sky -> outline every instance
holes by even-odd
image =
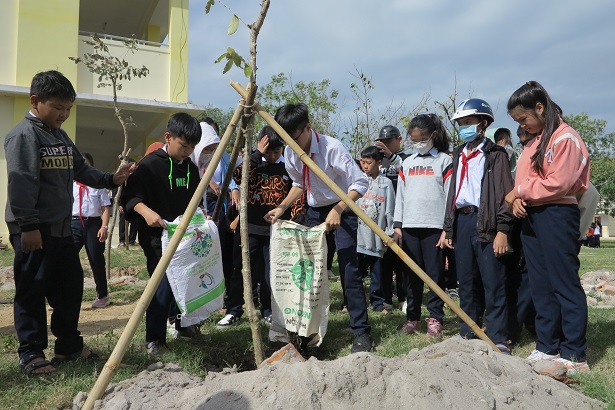
[[[376,88],[371,92],[375,111],[382,111],[389,105],[403,103],[407,109],[415,106],[427,94],[434,100],[444,100],[457,89],[458,101],[471,97],[482,98],[491,104],[495,114],[494,127],[507,127],[514,131],[518,127],[506,113],[506,104],[511,94],[528,80],[535,80],[541,83],[566,114],[588,113],[591,117],[608,121],[607,132],[615,132],[614,100],[615,94],[615,0],[572,1],[568,0],[464,0],[448,1],[384,0],[380,2],[360,0],[273,0],[258,39],[257,84],[265,85],[275,73],[291,75],[293,82],[330,80],[333,88],[338,90],[342,126],[355,104],[349,84],[357,80],[351,75],[358,69],[369,77]],[[190,102],[226,109],[237,106],[238,94],[228,85],[231,80],[247,84],[242,72],[236,68],[223,75],[223,65],[213,63],[230,46],[247,59],[249,55],[249,31],[243,24],[233,36],[227,36],[227,28],[233,13],[247,23],[253,23],[260,9],[260,1],[226,0],[227,9],[219,1],[205,14],[205,0],[190,0],[188,75]]]

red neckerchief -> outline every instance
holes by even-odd
[[[85,191],[86,194],[89,198],[89,192],[86,185],[76,181],[76,183],[79,187],[79,194],[78,192],[79,200],[79,217],[83,226],[84,226],[84,222],[82,212],[83,192]]]
[[[465,153],[465,148],[461,153],[462,167],[461,172],[459,186],[454,200],[453,207],[456,208],[456,202],[460,192],[460,190],[463,184],[464,178],[467,179],[469,178],[468,173],[468,165],[469,161],[479,155],[481,151],[478,148],[467,157]]]
[[[304,190],[307,190],[307,194],[309,194],[311,186],[310,177],[310,169],[309,169],[304,162],[302,171],[303,181]],[[314,130],[314,132],[316,139],[317,145],[319,142],[319,136]],[[302,208],[304,204],[304,199],[306,195],[302,195]],[[310,155],[310,159],[313,159],[315,153],[311,153]]]

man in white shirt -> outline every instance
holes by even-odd
[[[351,327],[355,336],[351,352],[371,351],[373,344],[370,334],[371,328],[368,322],[367,305],[365,297],[363,281],[358,269],[357,256],[357,217],[333,191],[301,161],[299,157],[288,145],[284,153],[287,171],[293,181],[293,186],[289,193],[279,206],[268,213],[264,218],[273,223],[306,191],[307,208],[306,213],[306,225],[313,226],[325,222],[327,231],[334,231],[341,279],[347,301]],[[324,135],[319,135],[311,128],[307,106],[301,103],[284,105],[276,111],[275,119],[280,125],[330,178],[355,201],[364,195],[368,187],[368,181],[348,151],[338,139]]]
[[[95,189],[75,181],[73,181],[73,197],[74,195],[71,229],[74,243],[79,252],[84,245],[96,285],[97,298],[91,308],[101,308],[109,305],[107,281],[104,256],[105,244],[108,234],[109,213],[110,199],[105,189]],[[83,153],[86,164],[93,166],[93,157],[88,153]]]

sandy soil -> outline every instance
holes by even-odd
[[[366,353],[355,354],[332,361],[321,362],[314,358],[306,362],[293,364],[275,363],[255,370],[238,373],[210,373],[204,380],[190,375],[174,365],[153,365],[132,379],[111,385],[102,400],[97,401],[95,409],[197,409],[201,410],[248,409],[276,410],[280,409],[396,409],[405,408],[428,409],[553,409],[598,409],[607,407],[602,403],[586,397],[567,386],[548,377],[537,375],[523,359],[493,352],[484,341],[475,340],[469,341],[454,337],[419,351],[415,350],[404,356],[393,358],[385,358]],[[83,397],[77,396],[75,405]]]

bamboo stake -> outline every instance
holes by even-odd
[[[82,409],[89,410],[93,409],[95,401],[102,397],[111,379],[117,371],[125,353],[150,302],[173,256],[190,221],[203,197],[205,191],[228,143],[243,110],[241,103],[237,108],[218,147],[214,153],[211,161],[184,213],[184,217],[178,226],[149,281],[113,351],[103,368],[95,384],[90,392]]]
[[[332,181],[330,177],[319,168],[316,164],[269,114],[257,103],[255,103],[255,108],[259,114],[283,139],[288,145],[310,169],[314,173],[367,225],[382,239],[384,243],[396,253],[410,269],[440,297],[472,330],[479,338],[486,342],[497,352],[499,350],[476,323],[415,263],[379,226],[360,209],[356,203],[347,196],[347,193],[342,190]],[[246,90],[238,83],[231,81],[231,86],[245,99],[248,95]]]

